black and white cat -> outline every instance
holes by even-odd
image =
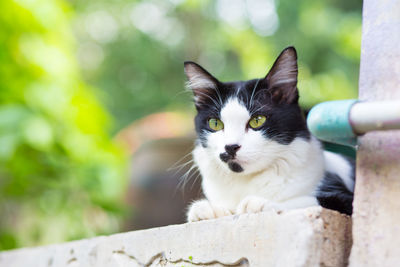
[[[282,51],[265,78],[246,81],[228,82],[220,82],[203,68],[194,62],[185,62],[184,67],[188,82],[188,87],[193,91],[195,105],[198,113],[194,120],[198,138],[193,153],[194,161],[200,171],[202,178],[202,186],[206,199],[196,201],[191,205],[187,214],[188,222],[215,218],[228,215],[274,210],[278,211],[319,205],[348,214],[352,214],[352,206],[354,183],[354,165],[342,156],[323,150],[319,141],[309,133],[303,114],[298,104],[297,76],[298,72],[296,50],[291,46]]]

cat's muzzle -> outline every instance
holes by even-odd
[[[226,152],[225,152],[223,153],[222,153],[219,155],[221,160],[226,163],[230,160],[232,160],[236,157],[232,155],[231,155]]]

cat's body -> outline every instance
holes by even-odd
[[[207,199],[194,202],[188,211],[188,221],[194,221],[219,217],[232,214],[270,210],[283,210],[320,205],[351,214],[352,193],[354,186],[354,169],[349,162],[340,156],[322,150],[320,142],[310,135],[298,103],[297,78],[297,56],[293,47],[284,50],[275,62],[268,75],[263,79],[225,83],[220,82],[197,64],[190,62],[185,62],[185,71],[189,81],[189,85],[195,96],[195,103],[198,113],[195,120],[198,141],[193,152],[194,160],[201,173],[203,191]]]

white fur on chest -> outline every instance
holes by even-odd
[[[241,201],[247,196],[253,195],[262,197],[273,202],[282,202],[304,196],[313,196],[316,188],[318,184],[324,175],[324,164],[322,152],[319,142],[312,138],[309,140],[298,138],[288,145],[272,144],[275,159],[270,164],[266,159],[267,165],[260,171],[248,174],[235,173],[224,167],[222,162],[213,155],[209,148],[205,148],[200,145],[197,146],[193,152],[195,162],[201,173],[203,190],[207,198],[210,202],[233,211]]]

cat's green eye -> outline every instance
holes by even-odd
[[[222,130],[224,127],[224,125],[222,121],[216,118],[210,118],[208,122],[209,124],[209,126],[212,130],[217,131]]]
[[[261,115],[257,115],[257,116],[252,117],[250,121],[249,122],[249,126],[254,129],[261,127],[266,121],[266,117]]]

